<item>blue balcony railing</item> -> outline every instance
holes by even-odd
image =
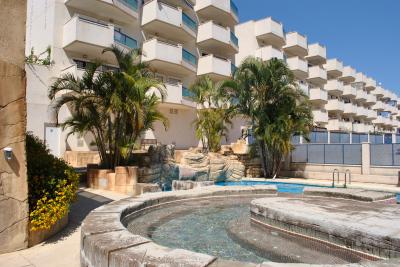
[[[183,48],[182,53],[183,60],[195,66],[197,66],[197,57],[196,57],[185,49],[184,50]]]
[[[195,96],[194,95],[188,88],[184,87],[182,87],[182,97],[184,98],[191,99]]]
[[[233,44],[234,43],[237,47],[238,45],[238,39],[234,33],[232,32],[230,32],[230,38]]]
[[[232,62],[231,65],[231,72],[232,76],[233,76],[237,69],[237,68]]]
[[[126,6],[135,11],[139,10],[138,9],[138,1],[136,0],[117,0],[122,3]]]
[[[119,43],[128,47],[132,49],[138,48],[138,45],[136,40],[119,31],[120,30],[115,30],[114,33],[114,40]]]
[[[182,20],[184,24],[190,28],[195,31],[197,31],[197,28],[198,26],[196,22],[186,14],[182,12]]]
[[[238,8],[235,3],[231,0],[230,3],[231,9],[234,14],[238,17],[239,15]]]

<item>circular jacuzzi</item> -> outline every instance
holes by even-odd
[[[194,190],[146,194],[136,198],[130,198],[108,204],[93,211],[85,220],[82,226],[81,255],[82,266],[257,266],[271,266],[275,263],[286,263],[292,266],[297,263],[302,263],[328,266],[354,264],[367,262],[373,267],[384,263],[379,256],[338,245],[318,238],[319,236],[305,235],[294,230],[271,222],[285,219],[276,215],[268,216],[261,204],[270,202],[277,204],[276,199],[285,199],[289,201],[300,196],[278,196],[275,186],[237,186],[227,187],[211,186]],[[311,201],[323,201],[323,196],[301,196],[301,198],[315,198]]]

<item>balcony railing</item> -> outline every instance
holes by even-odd
[[[184,87],[182,87],[182,97],[187,99],[192,100],[193,96],[194,98],[194,93],[189,90],[188,88]]]
[[[196,22],[186,14],[183,11],[182,14],[182,20],[184,24],[190,28],[195,31],[197,31],[197,28],[198,26]]]
[[[136,0],[117,0],[126,6],[130,8],[135,11],[139,10],[138,9],[138,1]]]
[[[231,0],[230,3],[231,9],[234,14],[235,14],[238,18],[239,14],[238,8],[235,3]]]
[[[114,31],[114,40],[119,43],[128,47],[132,49],[138,48],[138,45],[136,40],[123,33],[116,29]]]
[[[238,46],[238,39],[235,34],[231,31],[230,34],[230,38],[233,44],[237,46]]]
[[[197,66],[197,57],[192,54],[185,49],[182,49],[182,56],[183,60],[195,66]]]
[[[237,69],[237,68],[232,62],[231,65],[231,70],[232,76],[233,76]]]

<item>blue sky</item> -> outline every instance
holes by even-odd
[[[384,88],[392,90],[400,96],[400,0],[234,0],[239,9],[240,21],[254,20],[270,16],[283,23],[286,31],[297,31],[307,36],[310,43],[319,42],[327,47],[328,58],[337,58],[349,65],[381,82]]]

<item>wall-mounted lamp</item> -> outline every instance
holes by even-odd
[[[3,149],[5,158],[7,160],[11,160],[12,158],[12,153],[13,149],[11,147],[7,147]]]

